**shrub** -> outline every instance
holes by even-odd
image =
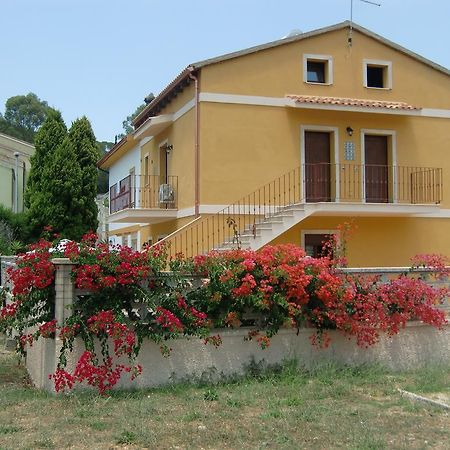
[[[164,271],[167,257],[164,247],[155,246],[138,253],[127,247],[97,243],[95,235],[86,235],[80,243],[70,242],[58,246],[42,239],[19,257],[17,269],[10,272],[14,285],[14,301],[0,310],[0,331],[15,329],[20,333],[19,348],[22,352],[39,337],[50,338],[57,334],[64,342],[57,370],[52,376],[57,391],[85,382],[103,393],[112,388],[125,372],[133,379],[143,370],[136,362],[143,339],[150,339],[160,344],[162,354],[167,357],[171,350],[165,341],[182,336],[197,336],[216,346],[221,344],[220,335],[210,335],[212,328],[250,326],[247,338],[256,340],[262,348],[269,347],[271,338],[282,327],[313,327],[312,344],[326,346],[329,342],[328,330],[333,329],[355,338],[359,346],[366,347],[376,343],[381,333],[396,334],[410,319],[417,319],[439,328],[445,323],[444,313],[435,308],[449,292],[444,289],[435,289],[416,276],[405,274],[387,283],[381,283],[378,277],[367,278],[351,276],[335,267],[335,261],[328,257],[318,259],[307,257],[302,249],[293,245],[268,246],[257,252],[246,250],[215,252],[189,259],[180,256],[169,263],[173,271],[169,277]],[[60,324],[54,319],[55,292],[54,287],[55,270],[51,260],[55,256],[67,256],[74,264],[72,275],[75,287],[84,290],[74,303],[70,317]],[[85,349],[72,374],[66,370],[66,354],[71,351],[76,335],[84,340]],[[442,272],[446,270],[442,257],[427,257],[426,261]],[[100,343],[101,355],[96,354],[95,341]],[[127,364],[119,363],[118,357],[128,357]],[[34,325],[36,332],[28,333]]]

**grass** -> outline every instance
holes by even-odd
[[[289,363],[276,372],[263,373],[253,370],[251,376],[223,384],[179,385],[162,389],[150,389],[139,391],[119,391],[103,397],[87,392],[72,393],[68,395],[53,396],[31,388],[27,382],[25,372],[12,354],[2,352],[0,356],[0,449],[155,449],[332,449],[336,448],[357,449],[421,449],[425,448],[446,449],[450,440],[450,417],[445,411],[413,403],[401,397],[396,388],[405,389],[419,393],[448,391],[450,384],[450,367],[435,367],[412,372],[391,373],[378,367],[340,368],[333,365],[323,366],[310,371],[300,370]]]

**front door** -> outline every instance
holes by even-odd
[[[331,201],[330,156],[330,133],[324,132],[318,132],[306,131],[305,136],[305,194],[307,202],[327,202]]]
[[[365,135],[364,139],[365,141],[365,201],[371,203],[388,203],[389,194],[388,154],[388,145],[387,136],[373,135]]]

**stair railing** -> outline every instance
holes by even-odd
[[[173,257],[180,252],[187,257],[203,254],[213,249],[220,249],[224,244],[236,248],[240,248],[242,235],[257,235],[258,225],[279,214],[289,206],[306,203],[342,202],[359,203],[439,204],[442,198],[443,186],[442,168],[383,166],[372,166],[346,163],[340,164],[319,163],[300,166],[282,175],[216,213],[200,217],[174,232],[155,245],[163,242],[167,243],[169,256]]]
[[[239,249],[240,245],[240,237],[244,232],[256,234],[256,226],[280,212],[288,206],[301,202],[302,190],[300,172],[300,166],[282,175],[216,213],[198,218],[185,226],[169,235],[154,245],[166,243],[169,257],[174,257],[180,253],[187,257],[203,254],[213,249],[218,249],[223,243],[230,243]]]

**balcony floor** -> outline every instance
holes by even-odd
[[[321,216],[341,216],[345,215],[358,216],[402,217],[437,213],[440,209],[440,204],[413,204],[391,203],[368,203],[346,202],[329,202],[309,203],[303,203],[304,207],[312,212],[310,214]]]
[[[165,209],[159,208],[151,209],[129,208],[110,214],[108,219],[109,223],[129,223],[152,224],[164,222],[177,218],[177,209]]]

